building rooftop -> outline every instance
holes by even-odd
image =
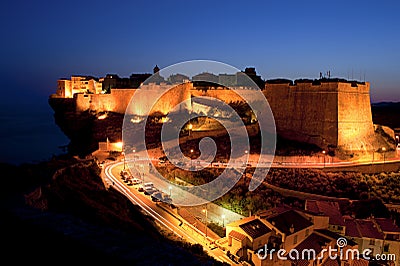
[[[381,229],[382,231],[387,232],[393,232],[400,233],[400,228],[396,225],[394,221],[388,218],[376,218],[374,219]]]
[[[322,266],[340,266],[337,260],[327,259],[326,261],[322,263]]]
[[[312,249],[316,251],[316,254],[319,254],[322,250],[323,248],[327,246],[327,244],[331,242],[332,240],[319,234],[313,233],[296,246],[296,250],[300,252],[300,254],[303,250],[308,249]]]
[[[345,219],[345,225],[346,227],[345,231],[345,235],[351,237],[355,237],[359,238],[362,237],[360,232],[358,231],[357,226],[357,225],[354,219]]]
[[[295,233],[313,225],[312,222],[307,219],[297,212],[293,210],[287,210],[285,212],[267,217],[265,219],[278,229],[280,231],[287,235],[289,235],[293,233]],[[291,231],[292,226],[293,227],[293,231],[291,233]]]
[[[346,219],[345,221],[346,229],[346,233],[345,231],[346,236],[362,238],[363,237],[367,238],[380,239],[384,239],[384,235],[380,232],[378,228],[372,220],[366,219]]]
[[[358,85],[365,85],[365,82],[363,82],[355,80],[348,80],[341,78],[331,78],[311,79],[297,79],[293,81],[293,80],[282,78],[275,78],[277,79],[272,79],[266,80],[265,84],[283,84],[296,85],[302,83],[311,83],[314,85],[320,85],[323,83],[327,83],[331,82],[336,83],[348,83],[353,84],[351,85],[355,87]]]
[[[329,224],[336,225],[344,226],[345,225],[344,220],[340,211],[339,205],[338,202],[323,201],[311,200],[307,200],[306,203],[306,210],[316,215],[321,215],[328,216],[329,218]]]
[[[232,230],[229,234],[229,236],[236,239],[240,241],[244,240],[246,237],[246,236],[234,230]]]
[[[322,234],[328,237],[336,240],[343,237],[342,235],[338,234],[327,229],[315,229],[314,231],[318,233]],[[344,237],[347,241],[347,246],[354,246],[359,245],[354,241],[349,238],[345,237]]]
[[[363,219],[357,219],[356,222],[358,226],[360,232],[363,237],[379,239],[383,239],[384,237],[377,227],[373,222],[374,221]]]
[[[240,225],[238,226],[244,231],[253,239],[255,239],[264,235],[272,231],[262,222],[258,219],[254,219],[254,220],[248,222]]]

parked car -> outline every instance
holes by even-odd
[[[131,179],[131,180],[134,185],[140,184],[143,182],[141,180],[137,178],[135,178]]]
[[[157,188],[152,187],[150,188],[144,188],[144,194],[147,195],[151,195],[159,190],[155,189]]]

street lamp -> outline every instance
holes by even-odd
[[[326,157],[325,159],[326,151],[324,150],[322,151],[324,158],[324,167],[325,169]]]
[[[169,195],[171,199],[171,194],[172,186],[169,186]]]
[[[191,164],[191,168],[193,165],[193,160],[192,155],[194,151],[193,149],[190,150],[191,156],[190,154]]]
[[[222,220],[223,228],[224,226],[225,215],[223,214],[221,216]]]
[[[205,232],[206,238],[208,237],[207,234],[207,230],[208,216],[207,203],[205,209],[202,210],[203,213],[205,213],[205,218],[206,216],[205,223],[205,227],[206,225]]]
[[[189,132],[189,137],[191,132],[191,131],[193,127],[193,126],[190,122],[188,126]]]
[[[385,163],[385,156],[386,148],[384,147],[382,147],[383,155],[383,160],[384,158],[383,163]]]
[[[400,136],[396,135],[396,144],[399,144],[399,137]]]

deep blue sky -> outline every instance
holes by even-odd
[[[75,74],[86,74],[100,77],[112,72],[126,77],[135,72],[151,72],[156,63],[162,68],[183,61],[197,59],[209,59],[223,62],[243,70],[246,66],[254,66],[259,74],[265,79],[281,77],[288,78],[318,78],[319,72],[330,70],[333,77],[364,79],[364,72],[367,81],[371,82],[371,98],[372,102],[385,101],[400,101],[400,5],[398,1],[181,1],[67,1],[63,3],[56,1],[6,1],[2,6],[0,21],[2,35],[0,73],[3,95],[22,97],[18,104],[47,104],[47,97],[55,91],[57,79]],[[15,104],[9,97],[1,97],[0,104],[5,105]]]

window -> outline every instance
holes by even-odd
[[[297,244],[297,235],[295,235],[294,238],[293,244]]]
[[[385,244],[383,250],[385,252],[389,252],[389,244]]]
[[[371,245],[375,245],[375,239],[370,239],[369,245],[370,244]]]

